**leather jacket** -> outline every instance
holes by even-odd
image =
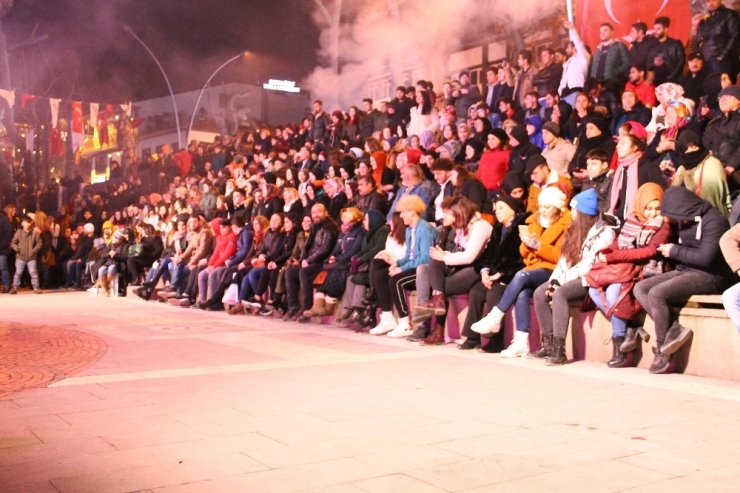
[[[339,229],[333,220],[327,218],[317,224],[313,224],[308,237],[303,247],[301,259],[307,260],[309,264],[316,262],[323,263],[330,255],[337,241],[339,234]]]
[[[713,119],[708,125],[704,133],[703,140],[704,146],[711,150],[714,156],[720,160],[725,167],[731,167],[736,170],[740,170],[740,111],[729,112],[726,117],[724,114]]]
[[[724,6],[721,6],[714,11],[705,16],[699,23],[697,29],[697,34],[695,38],[692,51],[700,51],[706,60],[721,58],[726,61],[730,62],[732,57],[736,57],[740,40],[740,18],[737,12]]]

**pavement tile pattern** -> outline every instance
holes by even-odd
[[[80,372],[93,365],[103,357],[108,349],[104,340],[90,333],[59,327],[29,325],[20,323],[0,323],[0,399],[7,399],[29,389],[42,387]]]

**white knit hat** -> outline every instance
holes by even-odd
[[[87,233],[94,233],[95,229],[94,225],[91,223],[86,223],[83,227],[84,231]]]
[[[559,210],[563,210],[566,204],[567,196],[556,186],[548,186],[541,191],[537,198],[538,202],[538,206],[552,206]]]

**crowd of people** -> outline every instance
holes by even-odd
[[[326,113],[320,100],[301,123],[224,135],[208,146],[195,141],[175,153],[167,146],[124,170],[115,162],[109,183],[85,186],[64,199],[62,210],[43,209],[19,216],[11,204],[0,215],[0,270],[5,292],[16,293],[27,269],[34,292],[54,286],[126,296],[128,284],[143,301],[155,298],[170,306],[264,316],[302,323],[329,315],[359,331],[433,345],[445,344],[445,322],[450,297],[467,293],[469,308],[457,348],[544,359],[549,366],[566,363],[565,340],[572,306],[602,311],[612,324],[612,367],[630,366],[640,339],[650,339],[642,327],[647,313],[656,325],[651,373],[671,372],[673,356],[691,336],[691,328],[680,325],[671,307],[685,303],[692,294],[721,294],[733,324],[740,330],[740,227],[731,197],[740,186],[740,86],[735,85],[740,45],[737,14],[716,0],[707,0],[709,14],[699,22],[690,45],[669,37],[670,19],[658,17],[650,35],[646,23],[634,23],[630,47],[616,39],[609,23],[599,27],[601,43],[591,51],[582,42],[572,23],[565,24],[570,40],[564,48],[543,47],[536,61],[532,50],[521,50],[515,62],[489,67],[483,87],[471,84],[468,71],[445,83],[439,95],[428,80],[397,89],[394,99]],[[508,310],[515,307],[513,340],[506,348],[502,329]],[[529,350],[532,299],[540,336],[539,347]],[[416,291],[416,302],[410,306],[408,292]]]

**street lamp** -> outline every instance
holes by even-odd
[[[136,39],[147,51],[155,61],[163,75],[169,89],[173,104],[176,123],[178,138],[178,145],[181,150],[183,147],[178,111],[175,96],[172,87],[164,69],[154,54],[146,44],[133,32],[129,26],[123,26],[123,29]]]
[[[215,70],[212,74],[207,80],[200,92],[196,101],[193,111],[187,135],[188,141],[189,143],[192,139],[191,138],[192,129],[200,101],[206,89],[211,81],[224,67],[238,59],[245,57],[250,53],[246,51],[235,56],[228,60]]]

